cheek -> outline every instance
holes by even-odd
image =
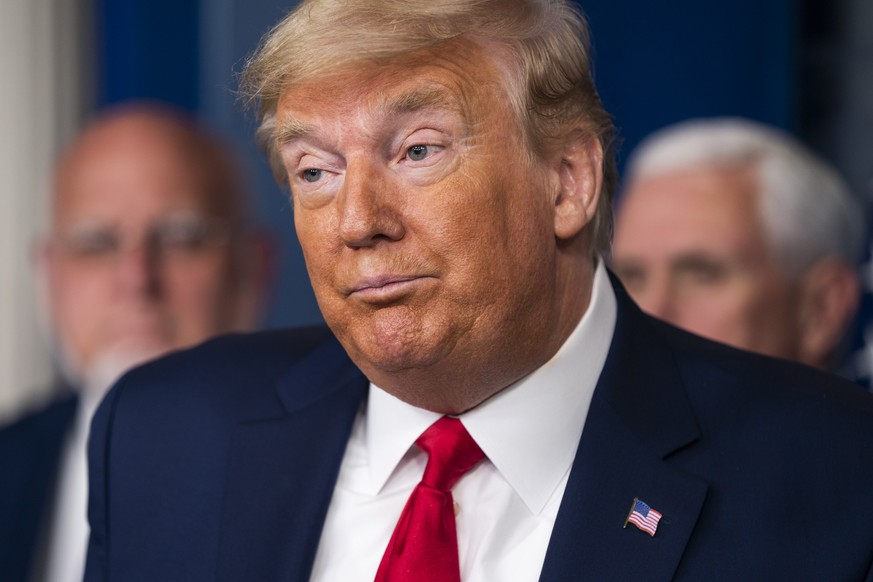
[[[60,266],[51,274],[49,296],[53,315],[65,329],[72,333],[80,333],[89,328],[97,327],[99,321],[109,315],[109,308],[113,292],[113,282],[105,273],[93,272],[70,266]]]
[[[48,305],[53,332],[74,362],[86,363],[111,339],[107,332],[113,319],[112,301],[113,293],[112,281],[102,273],[85,270],[80,267],[60,265],[49,276],[47,295]]]
[[[739,285],[713,290],[705,294],[699,294],[682,308],[683,317],[679,324],[705,336],[743,348],[751,348],[774,331],[774,320],[778,318],[772,301],[753,285]]]
[[[329,214],[327,210],[308,211],[295,205],[294,214],[295,231],[304,256],[304,261],[314,293],[320,302],[327,290],[339,265],[339,257],[341,249],[341,243],[338,238],[336,222],[333,216]]]
[[[423,218],[419,223],[420,228],[432,238],[440,241],[444,248],[487,264],[502,263],[526,259],[522,254],[539,253],[541,243],[547,240],[553,242],[552,215],[544,195],[540,201],[535,198],[540,189],[520,175],[492,175],[487,173],[483,176],[463,176],[444,186],[442,192],[428,198],[418,215]]]
[[[466,327],[474,326],[482,333],[496,333],[498,329],[510,333],[508,328],[543,311],[554,292],[554,238],[548,224],[545,228],[538,224],[535,214],[529,206],[517,214],[507,211],[474,215],[478,217],[489,216],[487,222],[477,218],[465,229],[447,234],[445,252],[442,256],[443,264],[447,265],[446,298],[452,303],[449,312]]]

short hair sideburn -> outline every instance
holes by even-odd
[[[591,69],[588,26],[582,14],[567,0],[434,0],[427,2],[408,2],[404,0],[304,0],[265,36],[257,50],[249,59],[242,74],[241,97],[251,106],[256,106],[259,124],[256,136],[280,182],[287,180],[275,145],[276,111],[280,95],[288,88],[324,72],[366,61],[376,63],[463,36],[506,54],[507,94],[528,140],[533,157],[547,150],[551,142],[564,138],[568,128],[581,123],[592,138],[599,140],[604,153],[602,165],[604,183],[593,227],[594,252],[606,253],[610,249],[612,230],[612,196],[617,178],[613,147],[614,129],[611,116],[605,111],[596,90]]]

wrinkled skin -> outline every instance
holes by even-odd
[[[600,149],[595,140],[569,142],[545,160],[529,161],[524,137],[510,109],[501,70],[482,47],[462,39],[411,54],[387,66],[364,66],[311,80],[284,91],[277,112],[281,153],[293,192],[295,223],[315,293],[325,318],[351,356],[373,382],[409,403],[441,412],[457,413],[471,408],[549,360],[579,320],[588,303],[593,267],[588,239],[581,233],[592,216],[600,186]]]

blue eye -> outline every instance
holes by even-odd
[[[311,183],[316,182],[322,177],[322,170],[318,169],[307,169],[302,172],[302,176],[304,180]]]
[[[411,161],[419,161],[424,160],[427,156],[429,151],[428,146],[424,145],[414,145],[407,150],[407,155]]]

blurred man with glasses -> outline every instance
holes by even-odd
[[[89,420],[105,390],[127,369],[167,352],[201,342],[214,335],[251,328],[259,318],[268,254],[263,239],[253,230],[233,157],[227,149],[179,113],[151,104],[130,104],[109,112],[92,123],[59,159],[55,176],[49,231],[37,251],[37,268],[44,292],[44,312],[63,378],[62,395],[55,402],[0,431],[0,468],[5,484],[0,507],[0,567],[4,580],[80,580],[87,540],[85,447]]]

